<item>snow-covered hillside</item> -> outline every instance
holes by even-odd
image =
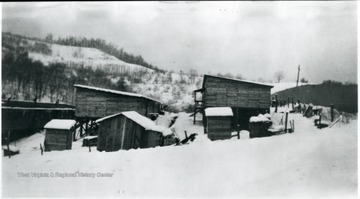
[[[132,84],[132,88],[133,92],[138,93],[161,100],[162,102],[171,107],[171,110],[176,111],[180,111],[194,104],[193,91],[201,87],[202,81],[202,76],[197,76],[191,81],[190,76],[186,75],[182,75],[175,73],[168,72],[164,74],[160,73],[150,73],[146,74],[142,77],[143,81],[139,83]]]
[[[52,62],[57,62],[64,63],[68,65],[76,64],[83,65],[86,67],[90,67],[94,69],[100,68],[113,73],[117,73],[132,72],[141,70],[150,71],[150,72],[154,70],[139,65],[127,63],[113,56],[94,48],[79,47],[69,46],[54,44],[47,44],[51,50],[51,55],[47,55],[35,52],[29,52],[29,57],[34,60],[38,60],[42,62],[46,65]]]
[[[340,123],[331,128],[317,129],[313,124],[313,120],[304,117],[300,114],[290,114],[291,119],[295,119],[295,132],[291,134],[284,134],[270,137],[249,139],[242,135],[240,140],[235,139],[211,142],[203,133],[201,124],[193,125],[188,114],[180,113],[174,127],[176,132],[186,131],[199,134],[194,142],[188,145],[160,147],[155,148],[112,152],[99,152],[93,149],[90,153],[86,147],[81,147],[81,140],[73,143],[73,150],[46,152],[42,157],[38,148],[43,139],[43,134],[38,134],[27,142],[17,143],[21,154],[8,158],[3,156],[3,178],[2,191],[4,197],[17,197],[21,196],[32,197],[134,197],[240,197],[246,198],[253,197],[294,197],[325,198],[334,197],[341,198],[348,197],[357,198],[357,120],[353,120],[347,124]]]
[[[296,87],[296,82],[281,82],[279,83],[275,83],[271,84],[274,86],[271,90],[271,94],[273,94],[277,92],[291,88]],[[299,81],[298,86],[309,85],[314,85],[314,83],[300,83]]]

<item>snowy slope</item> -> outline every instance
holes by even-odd
[[[134,84],[132,84],[133,88],[133,92],[145,95],[160,100],[164,103],[178,110],[182,110],[190,105],[194,105],[193,91],[200,88],[202,83],[202,76],[196,76],[193,82],[191,82],[188,75],[182,75],[183,81],[182,83],[179,74],[169,72],[165,74],[157,73],[149,73],[142,76],[143,82]],[[168,79],[169,73],[172,76],[171,81]]]
[[[18,196],[97,197],[244,197],[325,197],[348,197],[357,198],[357,120],[352,121],[348,124],[340,124],[333,127],[320,130],[314,127],[311,119],[304,118],[299,114],[290,114],[296,122],[295,133],[263,138],[233,140],[195,142],[185,146],[172,146],[147,149],[112,152],[98,152],[94,149],[90,153],[86,147],[81,148],[77,141],[71,151],[48,152],[41,156],[39,151],[32,151],[9,158],[3,157],[3,196]],[[191,118],[184,114],[179,114],[177,130],[190,129],[200,134],[202,129],[197,127],[191,127]],[[20,177],[18,172],[26,173],[31,172],[53,173],[55,177]],[[65,172],[74,173],[76,177],[63,177]],[[100,177],[104,173],[110,173],[110,177]],[[85,173],[89,173],[89,177],[84,177]],[[203,139],[207,136],[202,134]]]
[[[48,44],[52,51],[52,55],[46,55],[34,52],[29,52],[29,57],[34,60],[38,60],[42,62],[46,65],[52,62],[56,62],[65,63],[69,65],[74,64],[82,64],[87,67],[91,67],[94,69],[101,68],[105,68],[111,72],[119,72],[144,70],[152,72],[153,70],[139,65],[127,63],[113,56],[94,48],[79,47],[69,46],[54,44]]]
[[[281,82],[279,83],[275,83],[271,84],[274,86],[271,90],[271,94],[273,94],[277,92],[291,88],[296,87],[296,82]],[[314,83],[301,83],[299,82],[298,86],[307,85],[314,85]]]

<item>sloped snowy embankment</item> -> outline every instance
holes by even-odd
[[[333,127],[319,130],[314,127],[312,121],[297,114],[291,114],[296,123],[295,133],[263,138],[217,141],[206,141],[206,136],[201,133],[201,126],[191,127],[192,119],[185,114],[180,114],[174,127],[178,130],[198,131],[200,137],[198,141],[189,145],[162,147],[147,149],[112,152],[97,152],[94,148],[91,153],[86,148],[74,143],[74,149],[70,151],[50,152],[40,156],[40,151],[32,151],[9,158],[3,157],[3,196],[59,196],[74,197],[78,196],[99,197],[200,197],[335,197],[356,197],[357,191],[357,121],[352,121],[348,124],[340,124]],[[31,177],[31,172],[46,173],[59,173],[57,177]],[[71,173],[79,172],[77,177],[68,177],[62,178],[64,172]],[[81,173],[95,173],[95,177],[86,177]],[[100,173],[108,173],[111,177],[99,177]],[[30,172],[30,177],[23,176]]]

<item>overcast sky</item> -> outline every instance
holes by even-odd
[[[56,37],[64,37],[68,35],[101,38],[113,43],[131,53],[137,55],[141,54],[146,61],[166,70],[187,71],[192,67],[202,73],[225,73],[242,74],[246,79],[253,80],[260,78],[267,80],[274,80],[274,73],[279,70],[285,71],[285,81],[296,81],[297,66],[301,65],[301,76],[313,82],[321,82],[328,79],[357,82],[357,7],[356,2],[190,2],[140,2],[76,3],[72,2],[48,3],[2,3],[2,30],[33,37],[45,37],[47,33],[52,33]]]

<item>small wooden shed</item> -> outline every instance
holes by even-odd
[[[68,150],[72,148],[72,141],[73,135],[75,132],[75,126],[76,122],[75,120],[61,119],[53,119],[44,126],[45,132],[45,139],[44,143],[45,151],[60,150]]]
[[[97,120],[96,122],[99,123],[99,129],[97,149],[100,151],[117,151],[121,149],[125,150],[132,149],[143,148],[147,148],[159,146],[163,146],[163,139],[166,128],[162,126],[156,125],[155,122],[145,117],[134,111],[128,111],[111,115]]]
[[[231,108],[229,107],[211,107],[205,109],[205,117],[204,119],[205,131],[208,135],[209,140],[227,139],[231,139],[233,113]]]

